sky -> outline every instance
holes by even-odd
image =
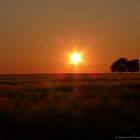
[[[132,59],[136,58],[140,60],[140,7],[140,0],[19,0],[0,0],[0,74],[8,74],[15,73],[13,74],[25,73],[66,73],[81,72],[87,73],[91,72],[93,73],[110,72],[110,66],[112,62],[121,57]],[[77,67],[69,63],[69,54],[75,50],[81,52],[83,55],[83,62]]]

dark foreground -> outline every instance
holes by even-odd
[[[9,140],[13,139],[26,140],[35,140],[70,139],[74,140],[83,139],[101,140],[102,139],[121,139],[121,137],[130,137],[124,139],[127,139],[140,136],[140,74],[135,74],[128,74],[70,74],[62,75],[64,74],[48,75],[1,75],[0,78],[0,140]]]

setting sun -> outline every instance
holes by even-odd
[[[82,62],[82,54],[77,52],[75,52],[71,54],[70,57],[70,61],[72,64],[76,64],[76,65]]]

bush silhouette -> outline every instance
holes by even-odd
[[[120,58],[116,61],[112,63],[114,64],[111,65],[111,71],[114,72],[121,72],[119,73],[124,72],[136,72],[140,71],[139,62],[139,60],[137,59],[131,60],[129,61],[125,58]]]

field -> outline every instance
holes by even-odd
[[[0,140],[11,139],[28,140],[37,140],[68,139],[76,140],[81,139],[109,139],[118,139],[119,137],[140,136],[140,73],[128,73],[124,74],[118,73],[112,74],[68,74],[24,75],[1,75],[0,78]]]

